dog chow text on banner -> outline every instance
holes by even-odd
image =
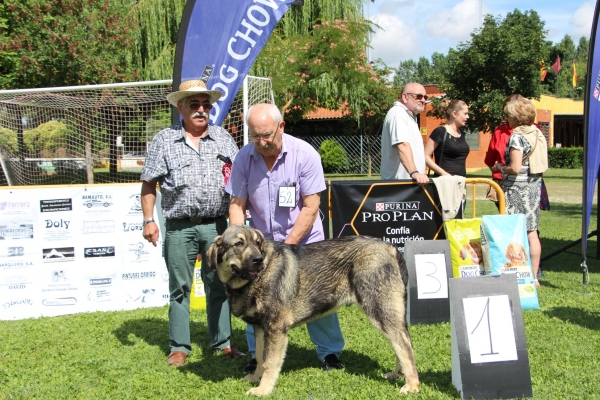
[[[210,116],[211,123],[218,125],[222,123],[245,77],[270,36],[276,24],[295,0],[224,0],[214,1],[188,0],[182,17],[176,51],[173,79],[173,87],[177,88],[181,82],[194,79],[202,79],[209,90],[221,90],[223,95],[213,106]]]

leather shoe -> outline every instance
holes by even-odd
[[[168,358],[168,364],[177,367],[182,366],[185,364],[187,355],[182,351],[174,351],[172,352],[171,352]]]
[[[232,345],[231,345],[221,350],[222,354],[229,357],[233,359],[239,359],[247,357],[246,354],[243,353],[238,350]]]
[[[324,358],[322,368],[326,371],[334,369],[342,369],[345,367],[344,366],[339,359],[335,354],[329,354]]]
[[[257,367],[257,360],[254,358],[250,360],[250,361],[242,370],[242,372],[249,373],[254,373]]]

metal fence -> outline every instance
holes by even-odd
[[[299,138],[309,143],[319,152],[323,143],[328,140],[334,141],[340,145],[345,152],[345,156],[339,157],[340,162],[330,168],[325,168],[325,173],[354,174],[367,174],[369,171],[369,162],[371,167],[370,173],[375,174],[379,174],[380,170],[381,154],[381,142],[379,136],[354,135],[352,136],[303,136]]]
[[[138,182],[144,164],[147,147],[156,133],[171,124],[172,107],[166,100],[166,95],[171,92],[171,80],[68,87],[13,90],[0,91],[0,186],[20,186],[57,184]],[[247,140],[242,117],[248,106],[262,102],[274,102],[270,78],[246,76],[244,85],[235,97],[223,125],[241,147]]]

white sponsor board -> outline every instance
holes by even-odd
[[[112,185],[78,185],[37,188],[36,187],[0,189],[0,320],[20,319],[44,316],[54,316],[84,312],[126,310],[145,307],[162,306],[168,302],[168,283],[162,251],[162,241],[155,247],[142,238],[142,215],[140,199],[140,183]],[[161,218],[161,212],[155,212],[155,218]]]

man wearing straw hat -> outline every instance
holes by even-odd
[[[141,176],[142,185],[143,237],[156,246],[159,239],[159,231],[152,214],[156,199],[156,182],[160,185],[163,215],[166,221],[165,239],[163,251],[169,275],[169,324],[170,344],[169,365],[182,366],[191,351],[190,328],[190,295],[193,271],[197,253],[206,259],[206,251],[216,236],[222,234],[227,226],[226,214],[229,206],[229,196],[224,190],[224,162],[217,157],[233,160],[238,150],[235,142],[225,129],[209,124],[209,114],[213,104],[223,95],[220,90],[208,90],[202,80],[182,81],[178,91],[170,93],[167,98],[170,104],[177,107],[183,121],[161,131],[152,140]],[[232,358],[242,358],[246,355],[240,352],[230,343],[231,329],[231,315],[223,285],[215,274],[204,264],[201,271],[206,294],[208,335],[212,349]]]

